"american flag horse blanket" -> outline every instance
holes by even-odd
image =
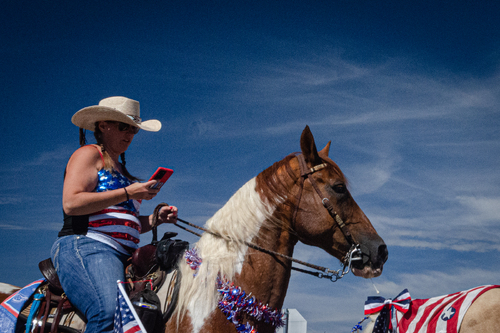
[[[381,297],[369,297],[365,304],[365,314],[370,320],[362,333],[446,333],[500,333],[500,285],[485,285],[447,295],[439,296],[427,299],[412,299],[406,289],[395,298],[386,300]]]

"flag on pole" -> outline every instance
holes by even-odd
[[[126,293],[120,280],[117,280],[117,302],[115,315],[114,322],[114,333],[147,333],[135,310]]]

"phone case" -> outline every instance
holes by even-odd
[[[160,189],[165,183],[173,173],[172,169],[165,168],[163,167],[159,167],[149,180],[158,180],[158,183],[155,184],[151,186],[151,188],[158,189]]]

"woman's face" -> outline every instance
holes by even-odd
[[[107,148],[106,149],[114,151],[120,154],[126,151],[128,148],[139,128],[115,121],[103,121],[99,123],[99,127],[102,133],[103,143]]]

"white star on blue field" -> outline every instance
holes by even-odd
[[[75,112],[113,94],[140,100],[142,119],[159,119],[164,126],[159,133],[138,132],[127,153],[127,167],[134,176],[147,180],[160,165],[175,171],[154,200],[142,203],[141,213],[150,213],[160,201],[179,207],[180,218],[201,225],[220,208],[240,186],[276,161],[300,149],[298,138],[308,124],[320,149],[331,139],[330,155],[349,179],[351,193],[389,247],[389,257],[382,276],[371,281],[348,275],[335,284],[293,271],[284,307],[296,308],[307,321],[308,332],[347,332],[362,319],[366,296],[377,295],[373,283],[383,297],[393,297],[407,287],[413,298],[427,298],[487,284],[499,284],[500,271],[500,87],[499,83],[500,27],[500,3],[493,1],[254,1],[124,1],[118,2],[32,1],[5,2],[0,15],[2,43],[0,58],[1,92],[1,129],[0,248],[3,254],[0,282],[23,286],[41,277],[37,264],[47,256],[62,224],[62,184],[65,165],[78,144],[78,129],[69,121]],[[293,255],[298,259],[338,270],[339,262],[319,249],[298,245]],[[159,235],[168,230],[180,232],[178,237],[195,243],[197,237],[163,225]],[[152,235],[144,234],[140,244],[149,244]]]

